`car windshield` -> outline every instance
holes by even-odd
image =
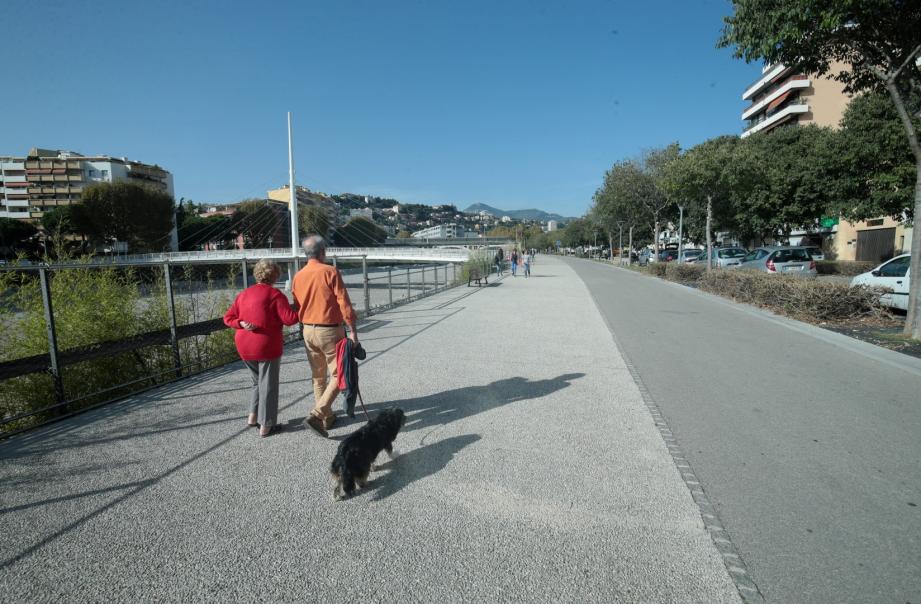
[[[718,253],[719,258],[740,258],[745,257],[747,253],[744,249],[738,248],[730,248],[732,249],[719,250]]]
[[[811,258],[809,254],[805,249],[800,248],[798,249],[780,250],[776,251],[772,259],[775,262],[783,263],[788,262],[808,262]]]

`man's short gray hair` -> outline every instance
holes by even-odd
[[[302,243],[302,247],[306,255],[307,259],[318,259],[322,257],[326,249],[326,243],[322,236],[316,235],[312,235],[303,239]]]

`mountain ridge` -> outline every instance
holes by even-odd
[[[546,221],[550,220],[563,221],[575,220],[571,217],[567,217],[554,213],[549,213],[535,208],[518,210],[503,210],[481,203],[474,203],[461,211],[465,213],[478,213],[481,211],[486,211],[497,217],[508,216],[513,219],[522,220],[526,219],[529,220]]]

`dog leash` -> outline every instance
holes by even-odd
[[[370,422],[370,417],[365,406],[361,393],[360,388],[357,391],[358,399],[360,403],[367,420],[368,421]]]

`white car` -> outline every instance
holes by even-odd
[[[907,310],[910,279],[910,254],[902,254],[880,265],[871,271],[855,276],[851,281],[851,286],[862,285],[878,288],[884,288],[892,291],[884,294],[880,299],[880,303],[884,306]]]

